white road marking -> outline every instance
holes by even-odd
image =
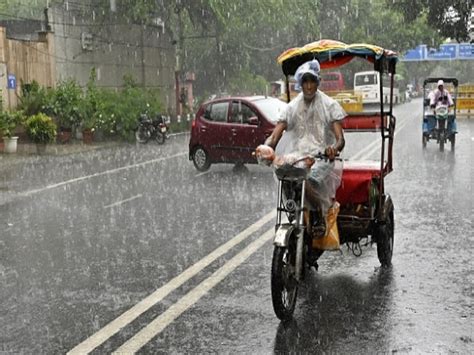
[[[138,195],[131,197],[127,199],[122,200],[109,205],[107,205],[103,207],[104,209],[113,207],[118,206],[122,204],[136,199],[142,197],[142,194],[138,194]]]
[[[87,354],[107,340],[142,314],[159,302],[170,293],[186,282],[228,251],[257,231],[265,224],[276,217],[276,212],[272,211],[227,242],[193,265],[148,296],[101,329],[68,352],[68,354]]]
[[[99,176],[113,174],[118,172],[123,171],[142,166],[155,163],[174,158],[188,154],[188,152],[182,152],[170,156],[159,158],[154,159],[139,163],[125,166],[89,175],[76,178],[53,184],[47,186],[42,188],[27,191],[19,194],[21,196],[30,196],[37,193],[59,187],[78,182],[93,178]]]
[[[203,172],[195,175],[195,177],[199,177],[207,174],[211,171],[209,170],[210,171]]]
[[[274,234],[274,228],[273,227],[250,244],[226,263],[209,277],[188,293],[177,302],[170,307],[120,347],[112,354],[129,354],[137,352],[143,346],[162,331],[172,322],[201,298],[245,261],[268,241],[271,240]]]

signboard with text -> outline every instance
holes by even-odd
[[[7,84],[8,89],[16,89],[16,79],[15,75],[11,74],[9,74],[8,77],[8,86]]]
[[[474,60],[474,44],[467,43],[463,43],[459,44],[456,43],[452,44],[444,44],[437,48],[430,48],[426,45],[422,44],[413,49],[407,51],[404,56],[401,56],[401,61],[432,61],[455,60]]]

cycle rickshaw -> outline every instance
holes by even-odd
[[[381,101],[379,112],[363,112],[349,113],[343,123],[344,132],[380,132],[381,155],[379,161],[344,161],[341,185],[337,191],[336,198],[340,205],[337,221],[340,245],[347,244],[358,245],[364,238],[377,245],[377,255],[382,266],[387,267],[391,265],[394,239],[394,207],[391,197],[385,190],[385,178],[392,170],[392,156],[394,135],[396,120],[393,114],[393,98],[394,79],[397,57],[396,53],[377,46],[365,44],[356,44],[348,45],[337,41],[321,40],[302,47],[289,49],[279,56],[278,61],[286,78],[287,94],[289,90],[289,79],[301,64],[314,59],[318,60],[322,69],[336,68],[347,63],[356,57],[367,59],[380,74],[388,73],[390,78],[390,98],[387,106]],[[273,304],[276,315],[283,320],[291,318],[295,307],[298,287],[299,283],[303,280],[307,266],[307,259],[311,254],[320,252],[317,242],[309,234],[306,226],[308,222],[305,216],[304,188],[309,169],[302,165],[283,169],[276,168],[275,172],[278,179],[278,196],[276,230],[272,263],[271,286]],[[380,79],[380,97],[383,97],[383,83]],[[286,100],[290,101],[289,93]]]
[[[424,80],[423,87],[423,105],[422,142],[423,148],[426,148],[427,142],[435,139],[439,146],[440,151],[444,151],[445,143],[450,142],[452,152],[455,148],[455,142],[457,130],[456,117],[456,101],[458,94],[458,80],[455,78],[428,78]],[[431,97],[433,93],[433,86],[441,80],[446,85],[454,87],[453,99],[454,105],[451,109],[447,101],[447,95],[444,102],[435,103],[436,107],[431,109],[430,105]]]

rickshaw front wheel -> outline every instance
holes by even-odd
[[[295,267],[296,251],[296,246],[291,244],[287,247],[283,247],[275,246],[273,255],[271,275],[271,290],[273,307],[275,313],[280,320],[284,321],[291,320],[296,304],[298,284],[295,277],[296,271]]]
[[[393,250],[394,242],[394,218],[393,209],[388,213],[388,217],[384,224],[379,225],[377,229],[377,253],[379,261],[383,267],[390,267],[392,263]]]

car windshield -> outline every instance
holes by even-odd
[[[364,75],[357,75],[355,81],[356,81],[355,86],[357,86],[372,85],[377,84],[377,80],[376,75],[372,74],[366,74]]]
[[[288,104],[278,99],[272,98],[267,98],[265,99],[261,99],[253,101],[253,104],[270,120],[275,123],[281,118]]]

